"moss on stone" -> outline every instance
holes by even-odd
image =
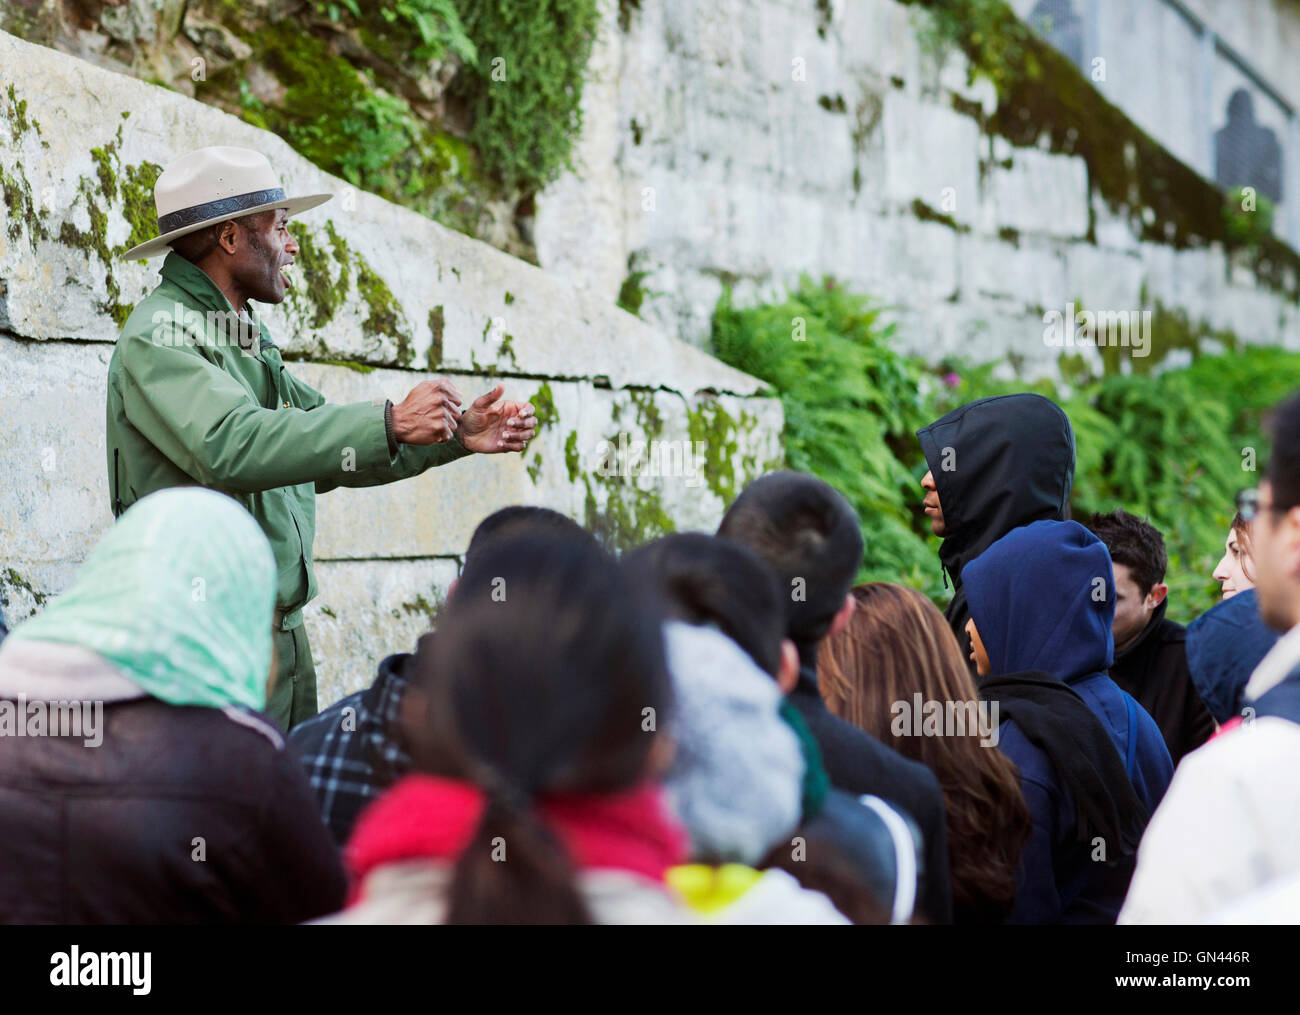
[[[444,308],[441,304],[433,307],[430,311],[428,320],[431,334],[431,343],[427,355],[427,363],[430,370],[435,371],[440,368],[444,353],[443,340],[445,324],[445,313]]]
[[[688,409],[688,433],[693,444],[703,443],[705,459],[705,479],[709,489],[722,499],[725,504],[730,504],[736,493],[734,457],[738,451],[737,422],[716,399],[705,398],[695,410]]]
[[[17,98],[16,90],[14,84],[9,84],[6,89],[9,102],[9,115],[11,138],[16,144],[27,131],[34,129],[39,137],[42,133],[39,123],[33,119],[29,119],[27,115],[27,100]]]
[[[346,299],[346,266],[340,271],[337,279],[331,279],[330,259],[318,238],[309,228],[297,224],[292,231],[299,248],[295,261],[300,268],[297,277],[302,279],[302,284],[291,289],[292,299],[298,304],[300,292],[310,305],[307,309],[310,315],[309,324],[314,329],[319,329],[330,321],[339,307]]]
[[[401,604],[400,610],[407,615],[427,617],[430,631],[437,627],[439,617],[446,604],[446,598],[435,589],[431,588],[432,600],[421,594]]]
[[[543,463],[539,440],[545,429],[558,423],[559,417],[555,404],[552,390],[549,383],[544,382],[528,401],[534,406],[534,415],[537,420],[536,436],[521,452],[522,457],[529,459],[526,469],[530,479],[535,485],[538,481]]]
[[[644,270],[631,270],[621,285],[616,303],[620,308],[638,317],[647,292],[642,283],[651,272]]]
[[[913,200],[911,207],[914,215],[920,220],[938,223],[958,232],[968,232],[969,228],[957,222],[952,215],[938,211],[918,198]]]
[[[137,165],[125,167],[119,180],[122,197],[122,214],[132,229],[123,247],[123,251],[145,242],[157,235],[156,205],[154,199],[154,186],[163,166],[146,161]]]
[[[115,174],[111,162],[111,156],[105,147],[91,148],[90,153],[96,164],[102,190],[106,197],[110,200],[116,198],[117,188]]]
[[[507,359],[509,359],[511,366],[517,369],[518,365],[513,348],[514,335],[508,333],[505,334],[498,351],[498,361],[503,362]]]
[[[371,373],[378,368],[374,365],[346,359],[318,359],[313,361],[325,365],[342,367],[358,373],[365,374]]]
[[[564,449],[566,467],[570,482],[576,483],[580,473],[580,457],[577,446],[578,438],[577,430],[572,430],[567,436]]]
[[[413,360],[413,341],[400,306],[389,287],[360,254],[354,254],[355,260],[357,291],[369,309],[369,314],[361,325],[368,334],[391,336],[396,343],[396,362],[402,366],[409,367]]]
[[[1000,102],[991,116],[981,118],[982,129],[1019,147],[1044,148],[1056,154],[1077,155],[1087,163],[1089,185],[1115,214],[1126,218],[1133,233],[1144,240],[1184,249],[1220,242],[1230,251],[1243,245],[1230,234],[1223,217],[1223,192],[1163,147],[1097,91],[1090,80],[1064,54],[1034,33],[1007,4],[988,0],[902,0],[930,10],[938,30],[964,51],[972,74],[985,74],[996,86]],[[1272,235],[1250,251],[1252,267],[1264,285],[1300,303],[1300,254]]]
[[[644,433],[647,440],[652,440],[660,437],[664,430],[662,415],[655,401],[654,392],[649,390],[629,389],[629,398],[636,409],[636,421]]]
[[[10,242],[16,242],[22,235],[24,223],[28,226],[30,240],[34,249],[36,240],[46,239],[50,236],[44,219],[34,201],[30,185],[23,173],[21,163],[15,166],[15,175],[11,176],[0,167],[0,190],[2,190],[9,218],[7,233]]]
[[[5,584],[11,587],[20,589],[32,597],[37,607],[44,606],[50,596],[38,590],[27,580],[10,567],[0,572],[0,576]],[[8,605],[7,597],[4,605]]]
[[[583,474],[585,492],[584,507],[584,525],[607,550],[620,553],[676,531],[676,525],[664,509],[657,491],[642,489],[630,481],[589,474]],[[592,485],[605,488],[606,493],[604,506],[600,504]]]
[[[549,383],[544,382],[528,401],[534,406],[534,414],[538,422],[537,433],[539,437],[544,429],[559,422],[558,412],[555,406],[553,393]]]

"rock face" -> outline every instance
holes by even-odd
[[[729,282],[740,304],[788,287],[800,274],[829,275],[893,308],[902,344],[933,362],[946,355],[1019,364],[1026,375],[1055,374],[1061,349],[1046,344],[1044,314],[1068,306],[1113,312],[1166,308],[1194,331],[1230,331],[1244,342],[1300,344],[1294,267],[1276,285],[1216,243],[1175,246],[1140,198],[1115,209],[1098,190],[1134,157],[1123,137],[1100,140],[1092,163],[1078,154],[1010,143],[987,127],[1000,102],[987,78],[968,85],[963,53],[930,44],[929,16],[922,7],[882,0],[787,3],[776,0],[665,0],[624,9],[624,28],[610,5],[584,97],[585,132],[575,158],[577,173],[545,190],[537,202],[536,239],[541,266],[611,301],[630,276],[645,290],[641,316],[690,342],[704,345],[717,297]],[[1106,85],[1105,93],[1127,111],[1133,75]],[[1221,210],[1199,192],[1187,200],[1218,229]],[[1146,35],[1127,47],[1150,60]],[[1040,82],[1044,92],[1071,86],[1053,77]],[[1167,143],[1181,159],[1185,148],[1172,133]],[[1104,5],[1122,12],[1156,4]],[[1085,82],[1081,108],[1097,98]],[[1089,123],[1066,124],[1082,135]]]
[[[316,547],[322,594],[307,613],[325,704],[369,682],[379,658],[409,648],[436,615],[474,526],[486,515],[507,504],[530,503],[565,511],[619,547],[677,528],[712,528],[736,489],[781,460],[781,409],[762,384],[616,308],[611,301],[328,176],[295,154],[279,138],[190,99],[0,33],[0,178],[5,194],[0,241],[0,597],[9,623],[21,621],[62,589],[110,520],[104,446],[105,374],[120,322],[133,304],[156,284],[159,262],[122,262],[120,252],[154,233],[152,183],[161,166],[188,150],[213,143],[252,147],[267,154],[289,192],[335,192],[337,199],[290,223],[300,245],[298,284],[283,305],[263,308],[293,371],[337,402],[400,396],[432,373],[450,377],[471,398],[503,380],[509,397],[528,397],[538,407],[542,430],[526,454],[465,459],[405,483],[321,497]]]

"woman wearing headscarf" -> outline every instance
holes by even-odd
[[[146,496],[123,515],[94,549],[69,588],[34,618],[16,627],[0,648],[0,799],[0,920],[17,923],[289,923],[303,921],[337,909],[346,892],[343,869],[296,761],[276,728],[264,716],[267,676],[272,671],[271,622],[277,576],[270,546],[254,519],[232,499],[201,488],[176,488]]]

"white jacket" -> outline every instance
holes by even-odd
[[[1165,797],[1148,826],[1139,849],[1135,873],[1118,922],[1122,924],[1183,924],[1222,918],[1221,914],[1269,885],[1300,874],[1300,725],[1277,717],[1261,717],[1217,737],[1184,758]],[[1299,625],[1279,640],[1253,673],[1244,693],[1247,701],[1257,700],[1300,664],[1300,629]]]

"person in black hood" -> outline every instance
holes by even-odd
[[[846,627],[857,605],[850,591],[862,559],[863,543],[858,520],[850,504],[828,484],[811,476],[781,470],[750,482],[729,508],[716,534],[749,546],[776,573],[787,602],[787,633],[798,654],[798,678],[788,697],[818,744],[831,785],[856,795],[875,795],[910,816],[922,830],[925,859],[925,891],[919,905],[931,923],[949,923],[953,920],[945,803],[938,780],[928,767],[905,758],[864,731],[831,713],[820,695],[816,667],[821,640]]]
[[[934,534],[943,538],[939,556],[947,579],[952,581],[954,593],[945,615],[968,659],[971,647],[965,625],[970,615],[962,580],[962,569],[1000,538],[1016,528],[1040,520],[1067,521],[1075,466],[1075,437],[1066,413],[1048,398],[1030,392],[981,399],[956,408],[917,433],[929,469],[923,479],[924,508]]]
[[[1159,726],[1175,766],[1183,756],[1206,742],[1214,732],[1215,722],[1197,692],[1188,667],[1185,628],[1166,617],[1168,587],[1163,581],[1168,560],[1162,535],[1153,525],[1121,509],[1105,514],[1094,514],[1087,527],[1106,545],[1112,560],[1116,589],[1115,617],[1112,629],[1116,654],[1109,672],[1112,679],[1146,709]]]

